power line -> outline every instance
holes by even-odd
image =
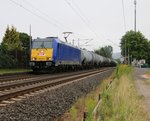
[[[46,19],[43,17],[33,12],[29,9],[28,9],[22,5],[17,2],[13,0],[8,0],[10,1],[16,5],[22,8],[31,14],[41,19],[42,20],[43,20],[48,23],[62,30],[63,30],[63,28],[52,22],[47,19]]]
[[[65,0],[65,1],[70,7],[79,17],[86,26],[87,26],[89,30],[93,33],[99,38],[96,32],[93,31],[89,25],[88,23],[87,25],[87,23],[84,18],[85,17],[82,17],[78,11],[74,8],[68,0]]]
[[[8,0],[10,1],[16,5],[22,8],[31,14],[41,19],[42,20],[43,20],[48,23],[51,24],[56,27],[61,29],[62,30],[63,30],[62,25],[60,26],[55,23],[50,21],[47,19],[39,15],[27,8],[17,2],[13,0]],[[67,3],[72,9],[80,18],[89,29],[92,33],[93,32],[99,39],[99,37],[95,31],[93,30],[92,29],[86,21],[85,22],[86,17],[84,15],[84,17],[81,15],[80,14],[71,4],[71,3],[66,0],[65,0]],[[33,6],[32,4],[28,3],[26,4],[30,4],[30,7],[31,5],[34,9],[48,17],[52,18],[56,23],[56,20],[58,24],[58,21],[55,19],[51,17],[45,13]],[[88,20],[87,20],[88,22],[90,21]],[[59,23],[60,25],[60,22]]]
[[[115,46],[120,47],[119,45],[109,39],[106,39],[109,41],[115,45]]]
[[[37,8],[28,1],[26,0],[24,1],[22,2],[24,2],[30,6],[37,11],[43,15],[44,15],[49,18],[55,22],[57,22],[57,25],[58,23],[61,27],[62,25],[63,27],[69,29],[70,30],[72,29],[67,26],[65,26],[59,21],[56,19],[50,16],[46,13]]]
[[[96,37],[99,38],[99,35],[96,33],[93,28],[91,28],[91,26],[90,26],[90,21],[87,19],[87,17],[81,12],[80,8],[75,3],[74,6],[76,6],[77,7],[78,11],[71,4],[68,0],[65,0],[67,4],[71,7],[72,10],[77,14],[82,21],[89,28],[90,31],[95,34]],[[114,44],[114,45],[117,45],[118,48],[118,45],[117,44],[109,40],[108,41]],[[78,11],[79,11],[79,12]],[[102,40],[101,40],[102,41]]]
[[[10,1],[14,4],[22,8],[31,14],[35,16],[48,23],[51,24],[56,27],[62,29],[60,30],[65,30],[61,27],[63,26],[58,26],[58,25],[50,21],[44,17],[41,16],[37,14],[29,9],[28,9],[21,4],[17,2],[14,0],[8,0]],[[50,16],[38,9],[31,4],[29,2],[26,4],[30,4],[30,6],[33,6],[31,7],[37,10],[35,11],[41,12],[39,13],[46,15],[44,16],[50,17]],[[57,19],[56,21],[58,22]],[[59,21],[59,23],[60,23],[60,22]],[[67,26],[67,28],[68,28],[68,27]],[[70,28],[70,30],[71,30],[71,29]],[[77,33],[76,32],[76,34],[77,34]]]
[[[95,29],[94,28],[96,27],[91,26],[91,22],[90,21],[83,13],[76,3],[72,0],[73,3],[72,4],[76,7],[79,12],[79,13],[82,17],[86,23],[88,25],[86,26],[90,26],[89,27],[95,35],[99,38],[99,35],[94,31]]]
[[[76,3],[72,0],[72,2],[77,9],[85,20],[89,23],[92,23],[90,21],[83,13]]]

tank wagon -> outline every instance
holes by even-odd
[[[46,38],[38,38],[33,40],[32,43],[31,52],[31,56],[30,65],[33,70],[50,69],[54,69],[59,68],[59,69],[78,68],[89,68],[107,66],[115,66],[116,64],[116,62],[115,61],[108,58],[103,57],[93,52],[85,50],[86,49],[80,49],[74,46],[67,43],[61,41],[56,37],[48,37]]]

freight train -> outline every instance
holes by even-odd
[[[31,54],[30,66],[34,71],[38,70],[47,69],[51,70],[54,69],[85,69],[101,67],[108,66],[115,66],[116,64],[117,63],[113,60],[99,55],[95,53],[84,49],[80,49],[80,48],[74,46],[59,40],[57,37],[49,37],[45,38],[39,38],[35,39],[32,41]]]

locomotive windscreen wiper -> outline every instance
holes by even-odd
[[[41,42],[43,43],[39,46],[42,48],[46,48],[44,44],[44,42]]]

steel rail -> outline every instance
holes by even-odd
[[[12,98],[23,95],[27,93],[28,93],[44,89],[45,88],[54,86],[69,82],[71,81],[71,82],[78,79],[88,76],[96,74],[107,71],[111,70],[113,68],[108,68],[110,69],[99,70],[92,72],[90,72],[78,75],[74,75],[69,77],[61,77],[58,79],[56,79],[49,81],[46,79],[48,81],[45,81],[43,82],[30,85],[16,88],[15,89],[11,89],[7,91],[1,92],[0,97],[0,101],[7,100],[11,98]]]
[[[33,78],[35,78],[43,76],[48,76],[52,74],[57,75],[66,74],[70,73],[74,73],[72,70],[72,72],[68,72],[54,73],[41,73],[43,74],[39,73],[38,74],[36,73],[37,74],[33,73],[29,72],[31,73],[20,73],[5,75],[0,75],[0,84],[4,83],[8,83],[6,82],[10,83],[12,81],[16,81],[24,79]],[[85,72],[85,70],[83,71],[76,71],[75,73],[81,72]],[[96,69],[91,69],[93,70],[88,70],[91,71]]]
[[[94,70],[89,70],[87,71],[83,71],[71,73],[56,74],[54,75],[42,75],[35,78],[31,78],[24,80],[16,80],[11,82],[5,83],[0,84],[0,91],[6,90],[10,90],[8,89],[13,88],[26,85],[44,82],[47,81],[56,79],[61,78],[65,78],[63,77],[69,76],[76,75],[84,73],[96,71]]]

